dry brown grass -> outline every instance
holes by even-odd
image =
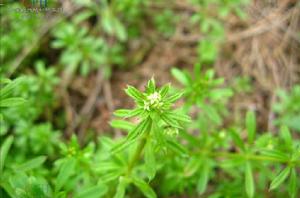
[[[300,3],[295,0],[288,0],[268,1],[254,0],[247,8],[248,16],[247,20],[241,21],[235,17],[231,17],[227,26],[227,41],[224,45],[222,55],[215,66],[219,75],[224,77],[229,80],[239,75],[250,76],[252,79],[254,90],[253,94],[239,96],[233,101],[238,102],[233,105],[236,111],[251,107],[257,109],[260,114],[260,121],[265,129],[269,129],[274,116],[271,112],[271,106],[276,100],[276,96],[275,91],[279,88],[289,89],[294,85],[300,82]]]

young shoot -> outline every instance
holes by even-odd
[[[186,154],[185,148],[178,143],[177,143],[175,138],[181,128],[183,123],[190,122],[190,117],[172,108],[175,102],[184,94],[180,92],[173,94],[169,94],[170,84],[165,85],[160,88],[156,87],[153,77],[148,83],[144,93],[129,85],[125,91],[135,102],[136,106],[133,110],[127,109],[120,109],[115,112],[115,116],[126,118],[135,117],[139,119],[138,124],[132,128],[126,138],[112,148],[111,153],[115,154],[128,148],[136,142],[137,142],[136,148],[129,154],[130,158],[124,171],[119,174],[119,189],[123,186],[125,180],[127,185],[131,182],[141,190],[146,197],[156,197],[155,193],[147,183],[139,175],[134,172],[135,166],[137,166],[141,159],[144,158],[145,166],[146,166],[145,171],[149,181],[153,179],[156,173],[155,154],[159,149],[169,150],[181,154]],[[113,123],[118,123],[118,128],[127,128],[133,124],[123,121],[113,121]],[[119,196],[119,191],[118,189],[115,197]],[[124,188],[122,192],[125,192]]]

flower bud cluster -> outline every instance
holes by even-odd
[[[164,104],[161,101],[161,96],[159,92],[155,92],[147,96],[146,100],[144,102],[144,109],[150,111],[152,109],[160,109],[160,107]]]

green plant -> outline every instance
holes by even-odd
[[[270,191],[278,190],[273,194],[279,197],[288,194],[292,197],[297,197],[297,183],[299,179],[296,175],[299,164],[299,141],[292,141],[290,132],[287,127],[282,127],[279,137],[275,137],[269,134],[259,135],[256,132],[256,124],[254,112],[247,112],[245,124],[247,135],[247,139],[241,138],[242,134],[238,132],[244,130],[241,128],[230,128],[212,132],[202,131],[199,137],[192,135],[183,131],[181,137],[188,142],[185,147],[189,152],[189,159],[185,162],[179,157],[172,158],[162,172],[166,173],[167,177],[161,178],[161,183],[164,195],[168,195],[174,193],[179,194],[184,192],[192,196],[197,192],[199,194],[212,197],[264,197],[263,192],[268,184]],[[209,190],[207,186],[214,183],[215,189]],[[231,184],[237,188],[229,189],[227,183]]]
[[[131,197],[156,197],[185,194],[192,197],[198,194],[213,197],[262,197],[267,185],[276,198],[288,193],[292,197],[297,197],[298,182],[297,170],[300,164],[299,140],[292,139],[292,135],[287,127],[282,126],[277,137],[269,133],[262,134],[257,130],[255,112],[249,111],[246,115],[244,126],[236,124],[227,128],[211,127],[204,129],[190,125],[191,119],[184,113],[186,108],[173,110],[172,106],[185,92],[177,92],[173,94],[167,94],[172,91],[169,83],[161,88],[157,88],[152,78],[147,84],[145,92],[141,92],[131,86],[126,89],[126,93],[135,100],[136,105],[135,109],[120,109],[115,112],[116,116],[130,119],[131,122],[120,119],[111,121],[112,126],[128,132],[127,138],[116,140],[106,137],[100,137],[97,143],[91,142],[84,147],[80,146],[75,135],[67,144],[52,136],[54,132],[50,124],[35,124],[27,129],[35,135],[29,137],[33,145],[18,145],[26,135],[6,136],[1,145],[1,170],[0,191],[13,197],[33,197],[37,194],[43,197],[65,198],[71,194],[75,197],[89,198],[94,197],[123,197],[127,195]],[[53,146],[43,140],[46,136],[52,140]],[[28,148],[31,152],[16,152],[21,148]],[[58,146],[62,152],[58,157],[50,154],[58,152]],[[203,96],[197,96],[195,102],[199,101]],[[16,153],[14,157],[9,152]],[[228,190],[230,186],[236,188]]]
[[[188,112],[192,112],[197,114],[196,121],[192,124],[196,127],[204,131],[209,130],[213,130],[216,126],[220,126],[223,122],[223,117],[227,115],[228,113],[226,106],[228,99],[233,95],[233,91],[229,88],[225,88],[221,87],[224,81],[224,78],[215,78],[214,70],[210,69],[204,72],[201,72],[201,64],[196,64],[193,71],[193,74],[191,74],[187,71],[183,70],[183,71],[176,68],[172,68],[171,72],[174,77],[184,86],[184,98],[186,99],[184,107]]]
[[[190,122],[190,118],[181,112],[172,110],[171,108],[174,102],[180,98],[184,94],[180,92],[172,95],[168,95],[170,85],[166,85],[159,89],[156,87],[154,79],[151,79],[146,86],[146,91],[143,93],[131,86],[126,89],[126,93],[135,100],[136,108],[132,110],[124,109],[118,110],[115,112],[115,116],[127,118],[136,117],[140,120],[136,126],[135,126],[122,120],[116,120],[112,122],[113,126],[121,128],[130,129],[129,133],[126,138],[111,148],[113,156],[109,159],[114,159],[117,153],[134,145],[134,148],[130,148],[128,155],[129,160],[121,165],[117,166],[114,161],[110,162],[112,164],[106,164],[107,168],[111,167],[111,171],[107,171],[105,177],[109,177],[105,181],[112,179],[119,179],[119,183],[116,192],[115,197],[124,197],[127,186],[131,183],[141,190],[146,197],[156,197],[156,195],[147,182],[145,182],[143,177],[139,175],[139,163],[141,158],[143,157],[145,162],[144,174],[150,182],[155,177],[156,171],[156,158],[155,153],[161,150],[169,149],[177,153],[186,154],[184,147],[177,143],[174,138],[178,133],[181,128],[181,122]]]
[[[28,75],[25,77],[21,77],[13,81],[4,87],[0,92],[1,99],[0,104],[4,104],[8,102],[11,106],[13,104],[19,106],[12,108],[8,108],[0,112],[3,116],[3,120],[0,120],[0,134],[1,138],[8,134],[13,133],[15,138],[15,147],[21,149],[15,158],[19,161],[23,161],[29,155],[42,154],[46,153],[53,157],[54,152],[59,136],[60,136],[58,131],[53,129],[52,125],[49,122],[41,123],[37,120],[43,115],[51,120],[52,115],[49,110],[53,108],[55,99],[54,88],[59,81],[54,68],[46,68],[43,62],[39,61],[35,66],[36,70],[36,75]],[[5,98],[9,96],[6,100]]]
[[[16,79],[13,81],[12,81],[8,79],[2,79],[1,77],[0,82],[0,109],[2,113],[2,111],[2,108],[9,107],[17,106],[22,104],[26,101],[21,97],[13,97],[12,94],[15,88],[18,86],[22,79]],[[2,121],[3,117],[4,116],[0,112],[0,122]]]
[[[175,31],[175,28],[174,24],[178,21],[178,17],[176,16],[172,10],[167,10],[167,9],[155,16],[154,21],[155,25],[159,32],[160,32],[167,38],[171,36],[172,36]]]
[[[62,65],[68,65],[67,71],[74,73],[79,67],[81,75],[86,75],[93,69],[100,67],[104,62],[105,57],[102,52],[105,45],[103,39],[98,39],[92,36],[88,36],[88,30],[86,27],[79,29],[75,24],[71,23],[63,23],[54,31],[54,35],[56,39],[52,43],[52,48],[65,48],[61,56],[60,61]]]
[[[242,11],[241,7],[249,2],[246,0],[235,0],[231,1],[217,0],[191,0],[191,4],[195,6],[198,11],[194,13],[191,19],[192,24],[196,24],[199,29],[203,35],[203,37],[198,43],[197,51],[199,58],[200,63],[212,63],[216,58],[218,54],[220,44],[221,44],[224,39],[224,35],[225,31],[223,24],[225,19],[230,13],[234,13],[241,18],[245,18],[245,12]]]
[[[26,77],[22,77],[14,84],[10,85],[9,91],[12,96],[19,96],[26,99],[26,103],[21,105],[17,108],[13,108],[9,109],[3,113],[6,118],[8,122],[12,121],[12,124],[16,125],[23,120],[26,120],[26,122],[33,121],[39,118],[41,114],[45,113],[45,109],[49,109],[53,107],[56,96],[55,97],[54,90],[55,86],[59,83],[59,79],[56,75],[56,70],[52,67],[46,68],[44,63],[39,60],[35,66],[36,74],[26,75]],[[5,89],[2,90],[5,91]]]
[[[262,198],[267,197],[288,197],[295,198],[299,196],[299,188],[300,144],[298,134],[293,132],[299,130],[299,86],[293,87],[290,92],[279,91],[278,100],[273,107],[275,118],[272,127],[275,131],[262,131],[256,120],[256,112],[252,109],[241,113],[238,119],[232,119],[232,106],[227,104],[233,95],[251,91],[249,76],[235,78],[232,85],[225,83],[223,78],[216,76],[215,71],[207,67],[217,59],[218,51],[225,38],[226,17],[230,14],[236,14],[241,18],[245,17],[245,12],[240,10],[247,0],[191,0],[182,2],[138,0],[118,0],[82,1],[76,0],[72,6],[62,3],[62,7],[67,7],[65,16],[52,13],[50,21],[44,13],[32,14],[15,11],[23,5],[16,3],[1,5],[0,54],[1,63],[0,80],[0,176],[0,196],[12,198],[73,198],[172,197],[206,197],[213,198],[236,197]],[[129,85],[125,91],[135,102],[135,108],[114,111],[116,119],[111,121],[111,126],[127,136],[118,140],[108,131],[107,136],[94,134],[88,129],[84,141],[77,139],[76,129],[71,137],[62,133],[71,123],[63,119],[65,113],[59,83],[65,84],[71,78],[75,79],[79,73],[83,79],[97,70],[101,70],[106,78],[113,75],[113,68],[139,64],[145,59],[152,59],[152,54],[148,55],[149,49],[163,41],[167,41],[165,44],[181,41],[181,36],[188,36],[188,45],[192,50],[196,43],[198,59],[193,71],[182,69],[172,68],[171,73],[180,84],[182,91],[168,84],[160,88],[156,87],[154,79],[149,80],[144,93]],[[78,108],[77,103],[82,103],[84,98],[70,97],[75,116]],[[64,92],[73,96],[73,89],[62,86]],[[96,98],[97,105],[102,103],[102,96]],[[94,78],[86,79],[85,82],[92,83]],[[61,6],[50,1],[49,9],[53,5]],[[119,70],[114,78],[121,75]],[[185,23],[182,27],[181,18]],[[16,80],[7,80],[12,77]]]
[[[287,93],[287,92],[283,90],[279,90],[277,93],[279,101],[273,105],[273,108],[274,112],[278,115],[275,121],[276,126],[277,125],[282,125],[282,124],[286,125],[292,129],[296,130],[296,131],[300,132],[300,86],[296,85],[291,89],[290,93]]]
[[[0,53],[1,67],[0,74],[4,74],[13,72],[15,70],[19,63],[18,61],[23,59],[22,56],[28,48],[32,47],[32,44],[35,40],[38,35],[37,29],[41,26],[41,17],[32,17],[30,14],[18,11],[24,7],[15,2],[9,2],[9,6],[1,6],[1,11],[0,15],[1,19],[0,40],[0,46],[1,44]]]

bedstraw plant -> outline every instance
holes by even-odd
[[[293,139],[293,135],[285,125],[280,128],[278,135],[271,133],[261,133],[257,128],[255,112],[250,110],[245,116],[244,123],[238,123],[228,126],[221,126],[217,123],[210,122],[210,127],[204,127],[191,123],[198,122],[200,116],[206,116],[209,111],[200,112],[193,115],[193,120],[184,112],[189,112],[191,104],[186,101],[181,109],[174,103],[182,96],[191,97],[190,88],[184,87],[184,91],[175,90],[168,84],[160,88],[156,87],[155,81],[150,79],[144,93],[129,85],[125,91],[135,102],[135,109],[122,109],[115,111],[115,116],[119,118],[112,121],[111,125],[115,128],[121,129],[128,132],[127,136],[118,140],[103,136],[99,137],[99,141],[92,141],[84,147],[80,145],[75,135],[71,139],[69,143],[60,142],[59,136],[53,137],[50,143],[43,142],[43,137],[50,137],[58,132],[53,130],[51,124],[43,123],[25,129],[21,132],[31,134],[26,141],[22,140],[22,136],[18,135],[18,130],[11,134],[2,134],[0,169],[1,173],[0,184],[0,191],[5,197],[34,198],[38,195],[42,198],[65,198],[71,196],[77,198],[96,198],[103,197],[107,198],[142,197],[153,198],[185,195],[191,197],[200,196],[217,198],[222,197],[265,197],[265,193],[275,197],[281,197],[287,195],[292,198],[296,198],[298,194],[299,179],[298,175],[300,154],[299,140]],[[22,79],[13,81],[5,80],[0,96],[5,101],[14,100],[18,102],[10,105],[1,104],[1,108],[11,109],[20,102],[25,102],[17,94],[9,93],[12,86],[19,87]],[[202,84],[201,89],[207,90],[207,96],[198,95],[192,97],[200,104],[215,100],[209,93],[224,92],[224,90],[205,86],[214,84]],[[20,152],[20,142],[34,143],[26,146],[31,152]],[[182,80],[190,75],[179,71],[173,72],[177,78]],[[9,117],[6,110],[2,122],[6,123]],[[196,90],[198,81],[196,80],[194,86]],[[29,97],[25,103],[31,102]],[[215,82],[211,76],[211,82]],[[185,86],[189,86],[190,81]]]
[[[121,120],[116,120],[112,122],[113,127],[126,128],[129,126],[132,128],[126,138],[122,140],[111,149],[112,154],[115,154],[133,145],[135,145],[134,149],[131,149],[129,155],[128,160],[124,165],[119,173],[119,182],[115,196],[116,198],[123,197],[125,193],[126,186],[132,183],[143,192],[144,196],[151,198],[157,196],[148,183],[154,178],[156,173],[156,153],[161,150],[166,152],[171,151],[177,152],[181,154],[186,154],[185,150],[181,145],[176,142],[176,136],[184,123],[191,122],[190,117],[179,111],[172,109],[173,104],[184,94],[181,92],[169,95],[170,85],[168,84],[160,88],[156,87],[154,79],[152,78],[147,85],[144,93],[131,86],[126,89],[126,93],[135,100],[136,106],[134,110],[124,109],[116,110],[115,115],[119,117],[128,118],[134,117],[138,118],[138,124],[132,127],[131,123]],[[141,158],[143,158],[145,165],[145,174],[148,178],[148,182],[144,181],[143,177],[141,178],[136,167],[140,162]]]

